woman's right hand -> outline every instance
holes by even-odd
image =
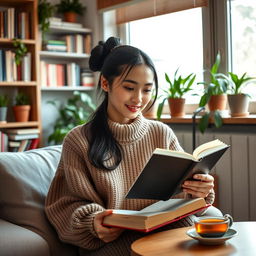
[[[118,238],[123,231],[124,229],[112,227],[106,227],[102,225],[104,217],[108,215],[112,214],[112,210],[106,210],[97,214],[96,215],[94,219],[94,229],[98,236],[98,238],[107,243],[113,241]]]

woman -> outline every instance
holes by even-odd
[[[134,231],[127,231],[117,228],[108,228],[101,225],[105,216],[111,214],[111,209],[124,209],[139,210],[153,203],[153,200],[125,199],[125,195],[132,184],[150,157],[155,148],[168,148],[174,150],[182,150],[171,128],[161,122],[148,120],[141,115],[151,98],[152,90],[158,91],[157,75],[153,63],[145,53],[134,47],[126,45],[120,45],[119,39],[111,37],[105,43],[100,42],[92,51],[89,63],[91,71],[101,71],[98,87],[104,92],[104,99],[88,123],[75,128],[65,137],[61,159],[54,179],[51,185],[46,201],[46,212],[49,219],[56,229],[61,240],[79,246],[81,255],[130,255],[130,243],[143,235]],[[204,197],[208,203],[213,203],[214,198],[213,185],[213,176],[198,174],[195,181],[188,181],[183,184],[184,192],[178,196],[182,198],[191,197]],[[193,216],[189,216],[167,228],[193,225]]]

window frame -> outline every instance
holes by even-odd
[[[227,73],[228,71],[232,71],[231,58],[231,51],[229,48],[229,42],[230,38],[229,29],[230,24],[228,7],[231,0],[220,0],[216,1],[212,0],[209,0],[209,4],[208,7],[203,7],[202,10],[203,37],[203,66],[204,70],[209,70],[213,64],[218,51],[220,51],[221,55],[221,64],[219,70],[220,72]],[[107,28],[103,26],[103,31],[111,30],[117,32],[113,35],[120,37],[124,44],[129,44],[129,24],[122,24],[117,26],[112,23],[112,26],[116,26],[115,29],[108,26]],[[186,104],[185,110],[188,114],[194,112],[198,106],[198,104]],[[256,103],[255,99],[250,103],[249,112],[252,113],[256,113]],[[109,33],[104,32],[104,41],[108,38]],[[111,13],[112,17],[111,19],[116,19],[112,16],[116,16],[114,11]],[[168,105],[164,110],[164,112],[168,113]],[[204,79],[207,80],[207,73],[204,74]],[[103,16],[105,15],[103,12]]]

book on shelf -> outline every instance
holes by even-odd
[[[120,228],[131,229],[144,232],[149,232],[156,229],[181,219],[204,209],[205,209],[211,205],[207,204],[203,198],[197,198],[195,199],[171,199],[164,201],[159,201],[139,211],[129,210],[113,210],[112,214],[104,217],[103,224],[105,226],[118,227]]]
[[[8,138],[7,134],[1,131],[0,132],[0,152],[7,152],[8,150]]]
[[[10,38],[29,39],[31,36],[31,24],[30,19],[31,19],[30,15],[31,15],[29,11],[24,11],[19,8],[7,7],[1,7],[0,5],[0,37],[3,38]]]
[[[215,140],[208,142],[201,145],[194,150],[192,154],[184,152],[156,148],[146,165],[131,187],[126,196],[126,198],[152,199],[161,200],[167,200],[174,195],[182,192],[182,185],[185,180],[192,179],[195,173],[209,173],[210,171],[230,146],[218,140]]]
[[[39,138],[39,134],[37,133],[32,133],[30,134],[8,134],[9,141],[10,140],[23,140],[30,139]]]
[[[4,131],[9,134],[31,134],[38,133],[40,132],[38,128],[22,128],[18,129],[20,128],[16,129],[11,128],[9,129],[5,129]]]

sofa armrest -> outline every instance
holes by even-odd
[[[24,256],[30,255],[31,256],[50,256],[49,248],[47,243],[42,237],[35,233],[27,229],[17,225],[11,223],[0,218],[0,255],[11,256],[15,255]]]

